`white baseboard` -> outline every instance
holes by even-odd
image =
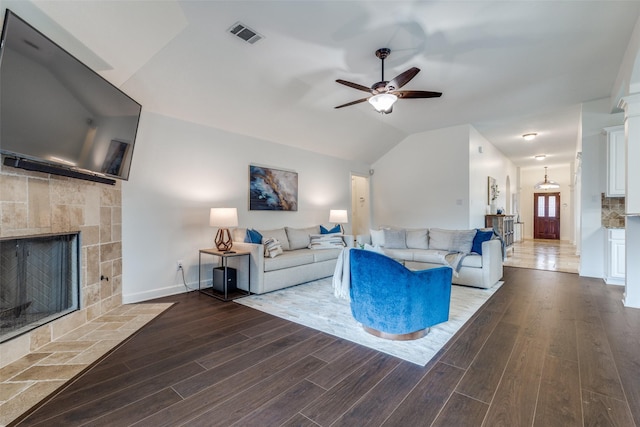
[[[128,304],[141,302],[151,300],[157,298],[174,295],[187,292],[187,290],[184,285],[175,285],[167,287],[160,288],[142,292],[123,294],[122,299],[123,304]],[[194,290],[190,285],[190,290]]]
[[[605,279],[604,279],[606,284],[611,285],[625,286],[625,279],[623,278],[605,277]]]

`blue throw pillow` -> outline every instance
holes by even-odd
[[[247,229],[245,239],[244,241],[247,243],[262,243],[262,238],[263,236],[257,230],[251,229]]]
[[[326,229],[324,226],[320,225],[320,233],[323,234],[328,234],[341,233],[341,230],[340,225],[337,225],[330,229]]]
[[[494,231],[492,230],[486,230],[488,231],[477,229],[476,234],[473,240],[471,251],[482,255],[482,243],[489,240],[493,237]]]

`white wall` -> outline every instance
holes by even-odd
[[[487,212],[488,203],[488,177],[490,176],[496,179],[500,193],[496,202],[496,207],[505,209],[505,213],[512,213],[510,200],[518,191],[518,171],[514,164],[507,158],[493,145],[487,140],[474,128],[470,126],[469,141],[469,195],[470,203],[469,210],[470,214],[469,227],[484,227],[484,217]]]
[[[350,209],[351,173],[368,174],[369,165],[339,159],[194,124],[146,112],[141,119],[129,182],[123,182],[123,302],[139,301],[184,291],[181,277],[176,271],[176,260],[183,260],[186,272],[186,281],[191,286],[197,286],[198,249],[212,247],[215,230],[207,224],[210,207],[237,207],[240,227],[273,228],[285,226],[304,227],[327,222],[330,209]],[[299,181],[299,207],[297,212],[248,211],[248,169],[250,163],[297,171]]]
[[[580,230],[580,275],[585,276],[603,278],[605,273],[605,245],[606,231],[601,225],[601,194],[605,192],[606,180],[606,138],[602,132],[604,127],[619,125],[623,122],[623,113],[610,114],[610,100],[607,98],[583,104],[582,111],[582,145],[581,186],[580,203],[581,207]]]
[[[469,127],[464,125],[411,135],[391,150],[373,165],[374,174],[371,178],[371,184],[373,208],[373,227],[384,225],[394,225],[408,227],[468,228],[469,218],[469,148]]]
[[[572,207],[571,186],[573,179],[571,172],[571,165],[556,165],[548,167],[548,179],[556,182],[560,184],[560,190],[550,190],[546,192],[553,193],[560,192],[560,240],[564,240],[571,241],[573,236],[573,225],[574,221]],[[544,163],[540,163],[540,167],[521,169],[520,174],[521,185],[520,198],[521,196],[520,204],[521,208],[520,215],[521,221],[524,222],[524,239],[533,239],[534,195],[535,192],[545,193],[546,191],[534,190],[534,185],[544,179]]]
[[[497,179],[502,190],[510,173],[514,175],[510,182],[515,183],[516,168],[505,156],[469,125],[462,125],[412,135],[408,137],[373,165],[372,192],[374,218],[373,226],[394,225],[409,227],[419,227],[464,228],[483,227],[487,206],[487,177],[491,176]],[[505,205],[505,191],[500,191],[499,205]],[[480,154],[478,146],[483,146]]]

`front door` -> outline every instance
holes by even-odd
[[[534,193],[534,239],[560,239],[560,193]]]

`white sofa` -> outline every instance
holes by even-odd
[[[338,257],[344,246],[332,248],[312,249],[308,248],[312,236],[320,235],[320,226],[304,228],[284,227],[272,230],[257,230],[263,236],[263,240],[269,237],[277,239],[282,245],[283,252],[272,258],[264,255],[264,245],[256,243],[245,243],[246,228],[238,228],[233,231],[234,249],[251,251],[250,260],[250,281],[252,293],[260,294],[304,283],[333,275]],[[353,247],[353,236],[343,234],[342,239],[345,246]],[[242,268],[241,260],[238,268]]]
[[[502,242],[496,238],[479,243],[481,255],[471,251],[476,230],[445,230],[436,228],[407,230],[397,228],[372,231],[373,235],[365,236],[358,236],[358,241],[362,243],[366,242],[380,247],[386,255],[403,262],[407,268],[419,270],[447,265],[451,261],[460,260],[459,269],[454,272],[452,280],[454,284],[485,288],[489,288],[495,285],[503,276],[503,259]],[[469,236],[473,237],[469,246]],[[483,230],[490,234],[490,230]],[[461,256],[456,259],[457,254]]]

